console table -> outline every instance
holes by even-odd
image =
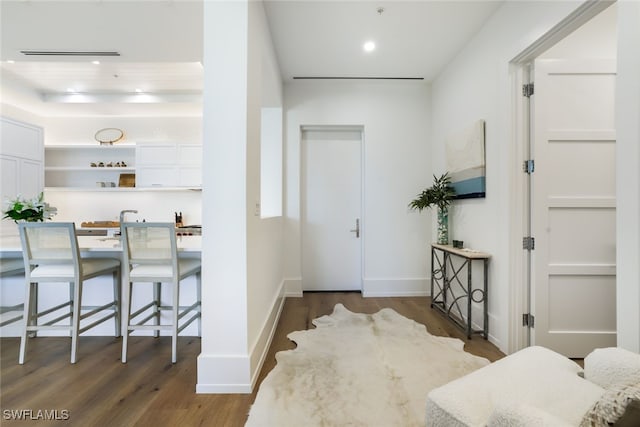
[[[486,253],[464,249],[458,249],[448,245],[432,244],[431,251],[431,307],[440,311],[466,332],[468,339],[474,334],[482,334],[486,340],[488,336],[488,263],[490,255]],[[483,311],[483,324],[482,329],[473,329],[472,312],[472,302],[482,303]],[[472,274],[474,260],[483,264],[483,284],[482,288],[473,289]],[[466,269],[466,284],[463,276]],[[466,320],[462,313],[466,312]]]

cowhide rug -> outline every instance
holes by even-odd
[[[276,427],[340,426],[424,426],[426,396],[430,390],[488,364],[488,360],[464,352],[462,340],[434,336],[428,333],[425,326],[402,316],[393,310],[386,308],[372,315],[349,312],[342,304],[337,304],[332,314],[314,320],[315,329],[290,333],[287,337],[298,344],[296,349],[276,353],[277,365],[262,382],[245,426]]]

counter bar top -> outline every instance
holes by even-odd
[[[122,252],[119,238],[100,236],[78,236],[78,241],[80,252],[87,253]],[[19,236],[14,235],[12,236],[4,236],[0,237],[0,257],[11,257],[22,256],[22,250]],[[201,249],[202,236],[177,236],[177,241],[178,251],[182,253],[186,252],[199,253]]]

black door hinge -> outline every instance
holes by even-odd
[[[528,250],[534,250],[535,248],[535,238],[533,237],[528,236],[523,238],[523,249]]]
[[[523,326],[530,327],[528,328],[533,328],[535,323],[535,319],[533,315],[529,313],[525,313],[527,314],[523,314]]]

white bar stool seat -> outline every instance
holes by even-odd
[[[198,319],[198,335],[200,335],[201,307],[201,261],[197,259],[179,259],[177,253],[175,223],[136,223],[121,223],[125,275],[127,287],[125,315],[126,325],[123,336],[122,362],[126,364],[129,333],[136,330],[153,330],[156,338],[161,330],[171,331],[172,341],[172,364],[177,362],[177,334],[195,320]],[[132,291],[134,283],[146,283],[152,283],[153,291],[152,301],[131,314],[131,305]],[[180,306],[180,282],[185,278],[192,275],[196,277],[196,300],[191,306]],[[161,283],[171,283],[172,295],[171,305],[162,305]],[[171,311],[171,323],[161,324],[161,310]],[[191,313],[191,316],[180,324],[180,320]],[[152,325],[146,324],[151,319],[155,320]],[[144,318],[133,321],[146,313]]]
[[[24,325],[21,337],[19,363],[24,364],[28,334],[43,330],[69,330],[71,337],[71,364],[76,362],[79,335],[111,318],[115,319],[115,337],[120,336],[120,294],[121,284],[120,280],[121,262],[115,258],[81,258],[74,223],[54,222],[50,223],[20,223],[19,227],[24,261],[26,291],[24,309]],[[113,277],[113,300],[101,306],[82,306],[82,295],[84,282],[89,279],[108,274]],[[69,282],[69,301],[39,312],[37,303],[38,285],[51,282]],[[43,324],[38,324],[38,318],[57,312],[65,307],[69,307],[69,311]],[[80,326],[81,320],[105,311],[110,313],[87,325]],[[70,325],[58,325],[57,322],[70,317]]]

